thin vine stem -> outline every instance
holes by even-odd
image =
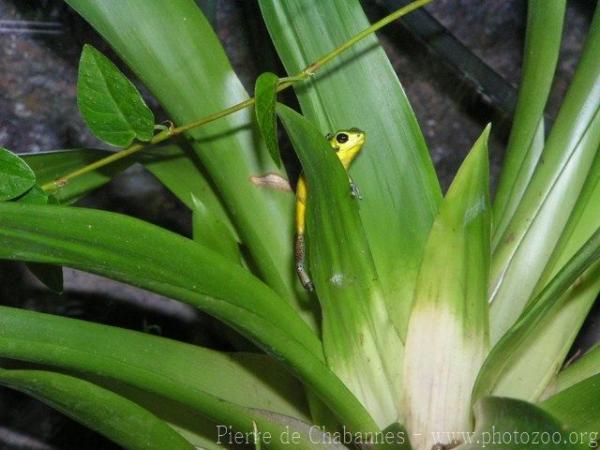
[[[130,156],[150,146],[158,144],[188,131],[205,125],[249,107],[255,104],[255,97],[251,97],[246,100],[218,112],[177,127],[170,127],[158,133],[147,143],[138,142],[124,149],[76,170],[41,186],[44,191],[53,191],[65,185],[72,179],[93,171],[119,160]],[[368,36],[401,17],[429,3],[434,0],[416,0],[383,18],[357,34],[333,50],[309,65],[295,75],[281,79],[275,91],[280,92],[312,76],[322,67],[352,47],[357,43]]]

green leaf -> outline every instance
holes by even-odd
[[[546,397],[560,392],[586,379],[594,376],[600,374],[600,345],[598,344],[582,356],[562,370],[558,375],[554,383],[549,386],[545,393]]]
[[[0,384],[26,393],[46,403],[81,423],[102,434],[111,440],[127,449],[134,450],[195,449],[192,445],[166,423],[135,403],[89,382],[68,375],[38,370],[0,370]]]
[[[68,149],[20,155],[29,165],[35,174],[39,185],[44,185],[50,183],[75,170],[109,156],[113,152],[97,149]],[[89,192],[105,184],[136,161],[132,158],[125,158],[104,167],[74,178],[63,184],[51,193],[60,204],[68,204],[74,202]]]
[[[197,410],[169,398],[133,387],[122,382],[92,375],[77,373],[77,376],[92,382],[100,386],[108,389],[136,403],[166,422],[195,447],[208,450],[222,450],[226,447],[217,444],[219,438],[218,433],[217,423],[200,414]]]
[[[20,157],[6,149],[0,147],[0,201],[5,201],[13,199],[25,193],[34,186],[36,180],[34,172],[31,169]]]
[[[360,215],[385,295],[391,318],[403,337],[406,331],[417,273],[429,231],[441,197],[440,187],[430,159],[427,147],[411,107],[394,70],[375,36],[371,35],[320,70],[306,82],[294,85],[303,113],[324,134],[343,128],[357,127],[366,132],[367,140],[363,151],[350,170],[351,176],[360,188],[364,198],[360,205]],[[289,76],[294,75],[359,32],[368,27],[369,23],[358,0],[261,0],[259,4],[274,44]]]
[[[290,376],[283,366],[265,355],[245,354],[228,354],[135,331],[8,307],[0,307],[0,353],[3,357],[45,364],[78,372],[84,375],[97,375],[130,384],[144,390],[162,395],[187,405],[218,421],[227,420],[227,416],[221,416],[227,409],[219,409],[214,403],[220,400],[250,408],[269,409],[276,412],[303,419],[308,417],[302,390],[298,382]]]
[[[27,263],[26,266],[31,273],[42,283],[51,290],[56,293],[61,294],[63,291],[63,272],[62,267],[48,264],[36,263]],[[20,197],[14,200],[25,204],[40,205],[45,205],[49,203],[49,196],[36,184],[28,191]]]
[[[184,204],[193,212],[194,240],[239,263],[241,257],[238,247],[239,238],[222,204],[198,163],[190,154],[181,147],[172,145],[152,149],[140,155],[140,160],[148,170]]]
[[[131,388],[127,385],[101,380],[101,384],[134,401],[169,423],[189,441],[199,448],[209,450],[220,450],[226,447],[230,449],[229,440],[235,438],[225,431],[226,424],[212,422],[201,416],[194,410],[174,401]],[[270,433],[268,449],[288,450],[292,448],[309,450],[321,449],[325,447],[318,444],[319,432],[306,420],[263,409],[248,409],[244,432],[254,432],[254,424],[259,435],[249,435],[250,446],[245,448],[253,448],[255,439],[257,447],[261,445],[261,439],[266,433]],[[262,365],[261,355],[252,355],[256,361],[256,373],[262,373],[272,368],[273,361],[266,361],[272,364]],[[285,374],[278,370],[269,380]],[[341,450],[348,450],[342,445],[332,447]],[[226,431],[234,433],[239,431],[235,429]],[[292,442],[291,435],[297,436]],[[236,361],[239,354],[234,354]],[[324,448],[331,449],[332,445]],[[296,387],[292,385],[288,389]]]
[[[522,74],[518,99],[510,137],[496,195],[494,201],[494,233],[502,234],[519,203],[538,162],[544,144],[544,109],[550,92],[560,50],[566,2],[562,0],[548,2],[544,0],[529,0],[528,5],[528,15]]]
[[[192,211],[193,236],[194,240],[219,253],[239,265],[242,257],[239,250],[239,239],[233,225],[228,217],[221,201],[217,196],[198,163],[189,153],[179,146],[170,145],[152,149],[141,154],[139,158],[146,168],[185,205]]]
[[[482,449],[501,450],[582,450],[589,448],[578,439],[572,444],[573,436],[557,419],[541,409],[529,403],[513,399],[492,397],[483,398],[475,407],[476,432],[469,435],[470,442],[456,448],[456,450],[478,450]]]
[[[542,154],[543,164],[538,164],[509,223],[503,232],[494,236],[490,291],[491,297],[490,327],[492,343],[496,343],[517,319],[527,304],[535,294],[535,289],[574,209],[600,145],[600,9],[598,9],[593,20],[582,56],[570,87]]]
[[[61,203],[72,203],[89,192],[103,185],[136,162],[140,162],[185,205],[192,210],[195,208],[192,198],[193,194],[200,198],[213,215],[221,221],[227,223],[233,234],[234,231],[220,201],[201,170],[191,156],[176,144],[149,149],[132,157],[125,158],[74,178],[53,191],[53,195]],[[97,161],[112,154],[112,152],[98,149],[71,149],[20,155],[33,169],[40,184],[52,183],[66,174]]]
[[[120,71],[111,61],[90,45],[86,44],[83,49],[79,66],[77,89],[77,102],[81,113],[86,123],[94,135],[99,139],[109,144],[121,147],[129,146],[134,139],[148,141],[152,138],[154,131],[154,116],[145,103],[138,90]]]
[[[415,301],[410,319],[406,343],[405,371],[408,418],[407,427],[413,433],[423,433],[425,440],[424,449],[436,444],[432,434],[440,430],[467,430],[471,422],[471,392],[475,379],[488,350],[489,338],[487,297],[490,254],[491,211],[489,196],[489,167],[487,146],[490,129],[488,125],[462,164],[440,207],[428,240],[415,291]]]
[[[105,38],[162,105],[171,119],[178,125],[189,123],[248,99],[247,93],[233,71],[219,40],[193,0],[174,0],[167,2],[149,2],[145,0],[66,0],[69,4]],[[264,144],[257,138],[253,111],[247,109],[186,133],[196,154],[234,223],[259,275],[286,300],[302,311],[306,295],[299,285],[293,272],[293,197],[291,193],[265,189],[252,183],[252,177],[273,173],[285,176],[272,161]]]
[[[549,384],[553,384],[556,380],[557,371],[563,364],[582,326],[600,291],[600,263],[595,263],[580,276],[560,301],[560,305],[553,309],[528,336],[527,343],[520,352],[512,357],[510,369],[496,389],[502,395],[532,401],[537,400]],[[534,292],[539,293],[558,272],[600,227],[600,216],[596,207],[600,199],[600,155],[597,154],[570,218]]]
[[[596,441],[599,436],[597,430],[600,430],[600,409],[597,404],[600,404],[600,375],[595,375],[576,384],[542,402],[539,406],[559,419],[571,429],[581,432],[589,432],[596,431]],[[590,440],[595,439],[590,436]]]
[[[281,160],[277,136],[277,124],[275,111],[275,107],[277,99],[277,87],[280,79],[274,74],[269,72],[265,72],[258,77],[255,86],[255,109],[258,127],[274,162],[281,167]]]
[[[200,413],[215,424],[231,425],[235,431],[251,432],[255,421],[261,431],[270,431],[274,437],[272,448],[290,448],[275,441],[288,427],[293,431],[307,420],[306,406],[301,385],[291,377],[282,365],[265,355],[251,354],[227,354],[142,333],[97,324],[0,306],[0,356],[54,366],[68,370],[130,399],[153,412],[158,416],[192,433],[198,432],[197,423],[189,423]],[[312,441],[303,438],[298,448],[314,449]]]
[[[178,145],[167,145],[149,149],[139,154],[138,159],[149,172],[153,175],[185,205],[192,211],[195,210],[194,197],[201,199],[211,211],[215,212],[221,218],[226,218],[226,214],[221,201],[215,193],[208,180],[206,175],[194,154],[183,147]]]
[[[406,429],[401,424],[396,422],[390,425],[384,429],[381,433],[383,436],[387,436],[388,441],[385,445],[381,446],[382,449],[391,450],[412,450]],[[390,440],[390,435],[392,437]]]
[[[15,201],[28,204],[32,204],[43,205],[48,204],[49,198],[47,194],[36,184],[23,195],[15,199]]]
[[[229,242],[235,236],[235,232],[219,200],[196,162],[180,146],[170,145],[149,149],[134,156],[116,162],[74,178],[59,188],[53,191],[53,195],[62,203],[69,203],[75,201],[94,189],[108,182],[115,176],[137,161],[141,163],[184,204],[194,211],[196,207],[191,197],[197,196],[205,206],[205,221],[218,222],[228,227],[228,234],[223,235],[222,241]],[[107,150],[87,149],[73,149],[22,155],[34,171],[41,184],[50,183],[64,175],[112,154]],[[232,249],[231,245],[226,248]]]
[[[224,222],[199,199],[192,194],[192,198],[194,206],[192,221],[193,225],[193,237],[195,241],[220,254],[235,264],[241,264],[241,257],[237,241],[231,231],[230,225]]]
[[[351,197],[348,175],[323,135],[308,121],[290,108],[279,104],[277,111],[303,166],[308,188],[307,217],[308,261],[323,313],[322,334],[327,363],[361,401],[382,428],[401,417],[400,404],[402,393],[402,370],[403,345],[388,315],[366,237],[358,213],[359,201]]]
[[[552,317],[552,313],[561,308],[568,297],[562,296],[566,291],[582,274],[589,267],[600,258],[600,227],[593,235],[546,286],[527,308],[516,322],[491,350],[478,376],[473,395],[474,401],[490,394],[504,395],[508,393],[514,394],[515,389],[520,391],[523,387],[518,385],[522,380],[513,378],[512,370],[515,359],[535,344],[539,327],[543,326],[548,319]],[[535,392],[545,388],[545,384],[533,387],[526,385],[525,389],[529,390],[523,394],[530,398],[534,399],[542,392]]]
[[[314,333],[292,308],[246,270],[197,243],[157,227],[123,215],[82,208],[62,208],[5,203],[0,205],[0,258],[61,264],[95,273],[138,286],[193,305],[225,322],[259,345],[269,353],[282,360],[352,429],[359,430],[375,428],[369,415],[343,384],[323,363],[321,343]]]

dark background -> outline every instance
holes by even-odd
[[[455,67],[464,59],[464,53],[442,52],[418,38],[419,28],[412,24],[395,24],[384,29],[379,35],[412,103],[430,148],[431,154],[444,189],[449,185],[458,166],[486,123],[493,120],[495,133],[491,141],[492,181],[496,181],[510,124],[511,102],[519,81],[527,3],[522,0],[437,0],[427,7],[428,12],[446,28],[452,43],[452,36],[465,46],[465,51],[479,58],[492,75],[473,78]],[[90,42],[117,60],[95,32],[60,0],[0,0],[0,146],[19,152],[25,152],[100,145],[86,129],[77,111],[75,95],[77,64],[82,45]],[[0,263],[0,303],[102,322],[226,349],[212,320],[185,305],[116,282],[65,268],[65,294],[61,296],[50,293],[41,286],[17,263]],[[113,449],[115,445],[26,396],[0,388],[0,449]],[[270,43],[255,2],[246,0],[218,0],[207,12],[221,39],[240,78],[250,93],[258,74],[268,69],[283,74]],[[133,167],[91,196],[86,205],[130,214],[182,233],[190,232],[189,217],[184,208],[151,176],[138,167]],[[553,92],[547,111],[550,120],[555,116],[575,68],[595,4],[592,0],[569,1],[562,50]],[[398,7],[398,0],[364,0],[363,4],[372,22]],[[574,349],[587,348],[600,338],[596,307]],[[152,109],[160,111],[159,106],[147,95]],[[291,172],[297,170],[289,154]],[[204,7],[211,2],[198,0]],[[495,89],[486,91],[488,83]]]

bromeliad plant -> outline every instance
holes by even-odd
[[[404,92],[373,31],[428,1],[420,0],[370,27],[357,0],[259,0],[263,17],[290,78],[264,73],[257,81],[254,99],[247,96],[207,21],[192,0],[67,0],[113,47],[167,111],[175,125],[155,126],[152,114],[133,85],[99,52],[86,45],[80,63],[78,101],[83,117],[98,138],[127,149],[114,153],[89,148],[19,156],[1,152],[0,258],[25,261],[48,286],[61,289],[61,266],[70,266],[136,285],[198,307],[253,341],[264,353],[223,353],[133,331],[7,307],[0,307],[0,356],[31,363],[23,369],[1,369],[1,384],[25,391],[130,449],[228,448],[241,443],[251,448],[474,448],[582,449],[593,445],[600,422],[600,347],[564,368],[565,358],[599,291],[600,223],[600,13],[596,12],[575,77],[549,134],[545,130],[544,111],[557,61],[566,0],[530,0],[522,83],[500,183],[493,205],[488,196],[488,125],[472,148],[443,199],[426,145]],[[70,205],[134,162],[141,162],[192,211],[194,228],[193,240],[130,217]],[[292,219],[294,198],[281,167],[276,135],[277,114],[302,163],[309,190],[307,226],[308,266],[316,292],[311,296],[300,287],[294,272]],[[350,171],[365,198],[351,198],[346,173],[323,135],[353,125],[367,132],[367,144]],[[294,85],[303,115],[276,102],[276,92]],[[160,144],[171,137],[185,134],[185,142]]]

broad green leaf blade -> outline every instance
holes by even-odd
[[[569,365],[560,372],[554,383],[549,386],[545,393],[545,397],[559,393],[568,388],[586,379],[594,376],[600,374],[600,345],[595,345],[592,349],[579,358],[573,363]]]
[[[206,207],[207,220],[213,220],[225,224],[229,230],[229,234],[236,234],[226,214],[220,201],[195,160],[179,146],[170,145],[149,149],[134,156],[117,161],[106,166],[74,178],[53,191],[53,195],[61,203],[71,203],[106,183],[135,162],[140,162],[185,205],[193,211],[195,207],[192,197],[196,196]],[[40,184],[50,183],[75,170],[109,156],[112,152],[96,149],[73,149],[20,155],[32,167]],[[33,188],[25,195],[29,198]],[[25,201],[24,196],[18,201]]]
[[[27,162],[34,172],[37,180],[39,184],[45,184],[57,179],[64,175],[81,167],[92,163],[113,153],[110,150],[78,148],[79,149],[54,150],[35,153],[22,153],[18,155]],[[114,166],[110,165],[107,169]]]
[[[20,155],[33,170],[40,185],[50,183],[75,170],[92,163],[112,154],[112,152],[98,149],[68,149]],[[57,189],[53,190],[52,194],[60,204],[68,204],[77,200],[89,192],[105,184],[132,164],[135,160],[131,158],[126,158],[94,171],[89,172],[81,176],[72,179],[65,183],[61,183]]]
[[[381,449],[392,450],[412,450],[410,442],[409,436],[404,426],[396,422],[392,424],[385,429],[381,432],[382,436],[387,436],[388,441],[386,443],[387,445],[382,446]]]
[[[145,0],[67,0],[68,4],[86,19],[110,44],[149,89],[176,124],[182,125],[222,110],[248,98],[247,94],[234,72],[217,37],[193,0],[174,0],[167,2],[149,2]],[[300,310],[305,296],[297,282],[293,269],[293,197],[291,193],[265,189],[251,183],[252,177],[273,173],[284,176],[272,161],[265,146],[257,137],[252,110],[245,110],[189,132],[187,136],[193,140],[192,146],[224,204],[238,231],[243,245],[248,249],[258,273],[274,290]]]
[[[513,365],[519,356],[533,346],[538,338],[537,332],[555,312],[561,308],[568,297],[563,295],[576,280],[594,263],[600,258],[600,227],[593,235],[546,286],[543,290],[528,307],[517,321],[492,349],[479,373],[473,395],[475,401],[487,395],[509,395],[536,400],[545,387],[545,383],[539,386],[519,385],[521,379],[513,377]],[[536,367],[529,370],[540,370]],[[521,392],[524,388],[529,391]]]
[[[29,263],[25,265],[33,275],[42,283],[51,290],[60,295],[63,291],[63,271],[61,266],[39,263]],[[36,205],[45,205],[49,203],[49,196],[36,184],[26,193],[14,200],[22,203]]]
[[[559,393],[551,397],[540,404],[541,407],[559,419],[571,429],[581,432],[596,432],[596,440],[598,437],[598,430],[600,430],[600,408],[597,407],[600,403],[600,375],[596,375],[578,383]],[[591,436],[589,440],[594,440]]]
[[[0,384],[26,393],[44,402],[90,428],[102,434],[111,440],[129,450],[162,450],[166,449],[181,450],[191,450],[195,448],[166,423],[135,403],[92,383],[67,375],[47,371],[31,370],[0,370]]]
[[[217,444],[219,439],[217,424],[190,407],[169,398],[136,388],[128,384],[92,375],[77,373],[77,376],[110,390],[136,403],[166,422],[188,441],[197,448],[209,450],[222,450],[226,447]]]
[[[176,234],[123,215],[89,209],[6,204],[2,206],[0,227],[4,245],[0,252],[1,257],[46,262],[63,261],[76,267],[118,279],[169,295],[207,309],[223,319],[221,313],[227,314],[228,305],[234,309],[242,308],[249,313],[238,317],[230,317],[237,327],[245,321],[250,322],[250,315],[260,322],[262,317],[273,323],[279,322],[290,336],[303,337],[306,348],[318,356],[320,344],[313,333],[300,321],[294,311],[285,304],[278,304],[276,295],[245,270],[233,265],[208,249]],[[208,298],[217,300],[214,304]],[[225,307],[220,313],[221,306]]]
[[[48,204],[49,200],[49,196],[36,184],[30,189],[25,193],[19,197],[15,198],[14,201],[16,201],[27,204],[34,204],[41,205]]]
[[[87,125],[95,136],[106,143],[120,147],[127,147],[136,139],[143,141],[148,141],[152,138],[154,130],[154,116],[145,103],[138,90],[112,62],[92,46],[86,44],[83,49],[79,65],[77,89],[77,101],[79,109]]]
[[[374,36],[370,36],[318,72],[309,81],[295,86],[304,115],[319,128],[323,135],[341,128],[357,127],[366,132],[368,142],[349,172],[360,188],[364,198],[360,206],[360,214],[392,319],[403,337],[406,331],[416,277],[427,237],[441,197],[440,189],[423,137],[411,108],[391,64]],[[367,27],[369,23],[357,0],[291,0],[287,1],[261,0],[260,7],[275,46],[289,75],[293,75]]]
[[[198,447],[208,450],[227,448],[231,448],[230,442],[235,441],[235,434],[239,432],[222,423],[210,422],[192,409],[171,400],[134,389],[126,385],[108,382],[102,379],[101,384],[134,401],[169,423],[189,441]],[[263,409],[247,410],[249,428],[245,427],[252,433],[252,419],[256,425],[257,435],[249,435],[250,446],[245,448],[255,448],[254,443],[256,439],[256,449],[265,441],[266,448],[288,450],[294,448],[310,450],[323,449],[347,450],[347,447],[340,445],[320,445],[321,432],[305,420]],[[271,366],[261,366],[257,365],[257,373],[263,373]],[[256,358],[257,363],[261,363],[260,359]],[[267,432],[271,434],[265,439]],[[262,355],[251,355],[255,357]]]
[[[27,164],[17,155],[4,148],[0,148],[0,201],[5,201],[13,199],[22,195],[32,188],[36,181],[35,174]]]
[[[198,163],[193,156],[179,146],[172,145],[156,148],[142,154],[139,159],[150,172],[184,204],[191,210],[193,215],[194,239],[204,245],[239,263],[240,257],[238,246],[239,238],[225,210],[221,201],[217,196]],[[199,229],[203,232],[196,233]]]
[[[287,429],[290,433],[294,431],[295,423],[303,423],[306,419],[305,405],[301,385],[289,376],[280,364],[264,355],[250,354],[226,354],[137,332],[11,308],[0,307],[0,356],[14,358],[54,366],[71,371],[129,398],[154,412],[163,419],[176,421],[179,427],[197,429],[175,419],[182,411],[176,404],[160,402],[164,397],[185,406],[184,411],[191,408],[194,413],[199,412],[216,424],[233,427],[234,431],[251,432],[254,421],[262,431],[270,431],[275,438]],[[303,438],[297,448],[312,449],[316,446]],[[290,448],[277,442],[274,437],[273,448]],[[147,395],[139,390],[152,393]]]
[[[528,5],[528,15],[521,83],[510,137],[494,202],[494,233],[501,235],[517,207],[530,180],[543,148],[544,110],[550,91],[559,55],[566,4],[565,0],[548,2],[544,0],[529,0]],[[537,144],[540,139],[542,145]]]
[[[327,363],[361,401],[382,428],[402,417],[401,405],[403,345],[388,315],[366,237],[358,213],[360,200],[351,198],[348,176],[327,141],[313,125],[293,110],[280,104],[277,111],[303,166],[308,188],[307,219],[308,262],[323,312],[322,335]]]
[[[148,170],[188,208],[193,211],[195,207],[193,197],[199,198],[206,203],[207,207],[221,218],[226,218],[226,214],[219,198],[215,193],[195,156],[179,145],[168,145],[150,149],[141,153],[138,159],[144,166]]]
[[[408,418],[407,427],[412,434],[423,433],[423,440],[417,448],[430,449],[436,442],[432,433],[441,430],[467,430],[471,422],[471,392],[475,379],[488,350],[489,342],[487,290],[489,273],[491,212],[489,196],[489,167],[487,145],[490,129],[489,125],[476,142],[460,168],[440,207],[427,243],[415,291],[415,301],[410,319],[406,343],[405,374]]]
[[[344,441],[345,445],[332,439],[332,432],[323,431],[313,424],[277,414],[267,411],[256,411],[256,417],[261,417],[265,420],[280,424],[283,431],[269,439],[270,445],[266,448],[280,448],[283,450],[288,450],[291,446],[295,449],[318,449],[347,450],[353,444]],[[385,450],[383,446],[372,445],[370,447],[376,450]],[[262,431],[258,422],[254,432],[260,433]],[[260,442],[255,446],[256,450],[261,450]],[[359,431],[358,436],[368,436],[367,432],[362,435]],[[276,439],[280,441],[275,443]]]
[[[80,208],[62,208],[0,203],[0,258],[60,264],[88,271],[141,287],[195,306],[223,321],[287,364],[351,429],[360,430],[374,428],[372,420],[361,405],[342,383],[322,362],[322,346],[314,333],[289,304],[283,302],[274,292],[244,269],[199,244],[160,228],[126,216],[107,212]]]
[[[503,395],[531,401],[537,400],[549,384],[554,384],[558,370],[562,365],[576,337],[600,291],[600,263],[596,263],[581,275],[560,301],[560,306],[548,314],[544,318],[528,336],[527,343],[520,352],[512,357],[510,369],[503,378],[497,389]],[[546,285],[600,227],[600,211],[596,206],[600,200],[600,155],[597,154],[593,165],[572,213],[552,256],[536,288],[536,294]]]
[[[600,8],[595,15],[578,68],[542,154],[543,164],[538,164],[515,212],[504,232],[494,237],[491,279],[491,302],[490,324],[492,343],[497,342],[517,319],[534,293],[535,288],[575,206],[600,144]]]
[[[277,125],[275,109],[277,98],[277,87],[280,79],[273,73],[267,72],[260,75],[257,80],[255,86],[255,109],[258,126],[273,161],[279,166],[281,166],[281,160],[277,136]]]
[[[205,203],[192,194],[194,206],[192,221],[193,225],[193,239],[197,242],[218,253],[234,263],[241,264],[241,255],[239,250],[238,243],[231,231],[231,227],[207,207]]]
[[[456,448],[456,450],[478,450],[482,449],[503,450],[582,450],[589,448],[577,438],[571,444],[572,434],[556,418],[532,404],[512,399],[492,397],[483,398],[475,407],[476,432],[469,435],[469,442]]]
[[[4,357],[40,363],[85,374],[94,374],[116,380],[174,399],[218,420],[228,419],[217,415],[226,410],[220,410],[213,404],[217,398],[248,408],[267,409],[305,420],[308,416],[300,384],[288,374],[284,367],[266,355],[244,354],[228,354],[139,332],[67,318],[7,307],[0,307],[0,354]],[[216,416],[209,415],[213,408]]]

